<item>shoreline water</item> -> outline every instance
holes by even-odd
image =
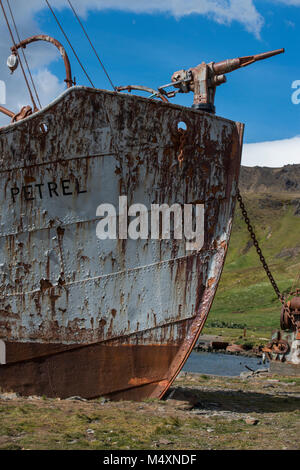
[[[183,368],[183,372],[204,374],[205,375],[214,375],[228,377],[236,377],[243,373],[254,373],[258,370],[267,370],[269,364],[268,362],[264,363],[260,357],[255,356],[232,354],[226,354],[222,351],[214,352],[214,353],[206,351],[193,351],[187,361]]]
[[[245,357],[262,358],[263,355],[262,352],[256,352],[251,349],[252,350],[246,351],[236,351],[234,352],[230,351],[226,351],[226,349],[215,349],[203,347],[199,347],[194,348],[193,352],[203,352],[215,354],[223,354],[237,356]]]

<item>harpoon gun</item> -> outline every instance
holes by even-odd
[[[158,88],[159,93],[168,97],[172,97],[177,93],[185,93],[194,92],[194,101],[193,108],[203,110],[211,113],[215,113],[215,107],[214,102],[217,87],[227,82],[226,74],[230,73],[238,69],[251,65],[257,61],[264,60],[285,52],[284,48],[276,50],[260,54],[232,59],[222,61],[217,63],[213,62],[208,64],[204,63],[188,70],[181,70],[174,73],[172,77],[172,83]],[[167,92],[165,89],[172,86],[178,90]]]

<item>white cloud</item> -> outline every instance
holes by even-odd
[[[132,0],[125,2],[122,0],[92,0],[84,2],[77,0],[76,4],[80,7],[83,14],[88,7],[96,9],[114,9],[131,11],[139,13],[167,12],[177,17],[181,17],[193,14],[207,15],[220,23],[230,24],[233,20],[241,23],[250,31],[258,35],[264,22],[263,18],[257,10],[252,0],[225,0],[154,0],[150,1]]]
[[[247,166],[264,166],[276,168],[289,164],[295,164],[300,163],[300,136],[293,137],[295,138],[281,140],[257,143],[249,144],[244,145],[242,161],[242,165]]]
[[[230,24],[233,20],[241,23],[250,31],[259,34],[264,22],[263,18],[254,5],[254,0],[159,0],[73,0],[74,8],[82,15],[86,15],[89,10],[113,10],[130,11],[136,13],[169,13],[176,17],[183,17],[191,14],[208,15],[218,22]],[[38,12],[47,8],[46,3],[40,0],[14,0],[14,11],[16,14],[16,19],[25,22],[32,21],[33,16]],[[50,0],[51,7],[62,9],[68,7],[67,0]]]
[[[44,68],[39,70],[33,77],[37,88],[39,90],[39,94],[41,102],[46,104],[50,101],[54,100],[58,96],[65,90],[66,86],[64,82],[60,82],[58,78],[50,72],[47,68]]]

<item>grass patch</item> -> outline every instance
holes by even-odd
[[[300,393],[300,381],[293,378],[283,378],[279,377],[273,388],[263,388],[269,383],[266,377],[245,382],[239,378],[231,379],[216,377],[187,375],[178,379],[174,385],[175,393],[187,393],[198,398],[201,406],[194,411],[182,410],[177,398],[164,401],[148,400],[142,403],[128,402],[109,402],[103,406],[96,400],[85,402],[72,402],[61,400],[36,401],[28,404],[27,400],[19,399],[13,402],[0,402],[1,419],[0,424],[0,449],[73,450],[128,450],[132,449],[141,450],[159,449],[165,450],[246,449],[280,449],[284,447],[291,449],[299,449],[298,441],[300,420],[299,401],[295,394]],[[247,425],[244,418],[250,416],[260,420],[257,426]],[[215,403],[217,412],[203,414],[203,410],[208,409]],[[283,391],[290,395],[284,396],[277,392]]]

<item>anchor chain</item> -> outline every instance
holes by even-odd
[[[273,277],[271,272],[260,247],[253,228],[252,226],[241,195],[239,189],[237,189],[237,198],[246,224],[252,240],[263,267],[277,296],[281,303],[283,304],[285,303],[283,294],[280,291],[276,282]]]

